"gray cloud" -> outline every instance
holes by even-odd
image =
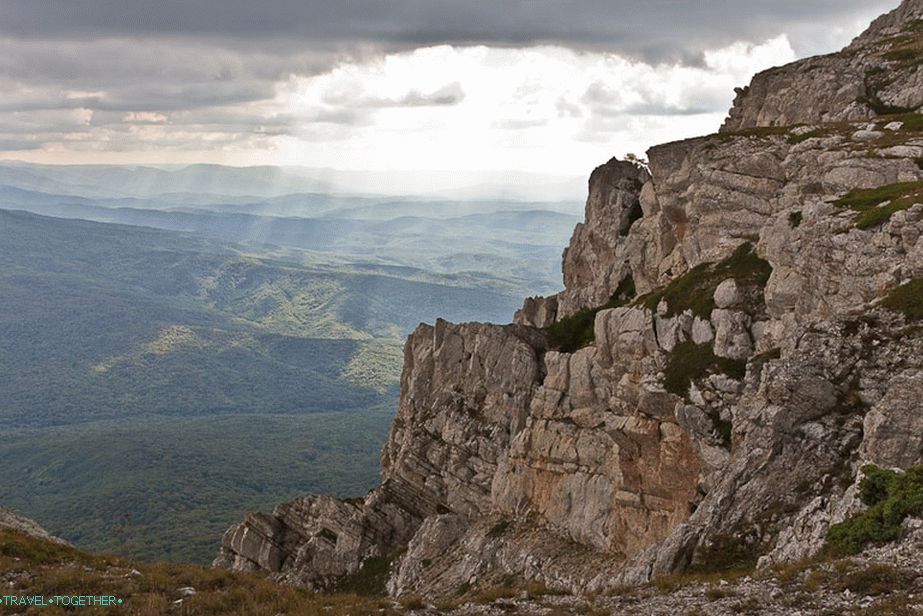
[[[398,97],[392,98],[370,97],[360,91],[342,90],[328,93],[323,99],[326,104],[337,106],[347,106],[355,108],[421,107],[426,106],[449,106],[458,104],[464,100],[465,94],[461,84],[457,82],[452,82],[430,92],[423,92],[413,89]]]
[[[676,0],[409,0],[351,0],[345,3],[322,0],[222,0],[157,0],[5,0],[0,5],[0,33],[27,38],[126,36],[163,36],[228,37],[239,40],[290,40],[302,45],[354,46],[359,43],[406,46],[446,42],[518,45],[547,42],[610,48],[649,58],[679,58],[738,39],[755,40],[810,22],[811,26],[803,35],[807,38],[855,16],[884,11],[898,3],[894,0],[707,0],[685,2]]]
[[[466,98],[461,84],[451,81],[437,90],[413,89],[387,100],[354,92],[332,93],[323,108],[306,110],[296,118],[255,109],[275,96],[277,84],[290,77],[318,74],[345,60],[360,60],[386,52],[439,43],[479,43],[507,46],[549,43],[580,49],[609,51],[651,62],[701,63],[703,52],[740,40],[761,41],[786,31],[799,54],[814,53],[834,47],[836,27],[855,28],[855,22],[892,8],[899,0],[468,0],[321,0],[66,0],[0,0],[0,145],[0,150],[33,149],[45,143],[67,143],[68,147],[124,150],[133,147],[200,147],[206,134],[209,145],[258,143],[277,135],[337,138],[371,122],[376,109],[391,107],[452,106]],[[683,108],[659,103],[653,95],[644,95],[642,103],[621,101],[602,84],[591,84],[583,101],[592,115],[602,118],[636,112],[649,115],[695,113],[725,104],[726,92],[701,92]],[[574,118],[583,112],[572,102],[560,100],[557,113]],[[522,128],[521,120],[511,119],[499,123],[509,129]]]

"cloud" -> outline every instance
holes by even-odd
[[[399,165],[405,168],[474,168],[565,169],[576,173],[616,153],[641,152],[654,143],[715,131],[731,102],[734,86],[745,82],[753,71],[794,60],[795,54],[784,35],[759,44],[737,44],[707,54],[701,66],[647,63],[615,54],[575,50],[557,46],[515,48],[438,46],[391,54],[368,62],[345,63],[324,74],[290,80],[277,98],[294,124],[304,126],[304,141],[289,140],[280,150],[283,160],[310,165],[324,165],[324,156],[337,151],[337,163],[355,168],[377,168]],[[320,134],[312,124],[318,113],[334,109],[353,111],[364,122],[328,127]],[[434,93],[463,92],[464,96],[452,96],[452,105],[406,106],[393,104],[418,91]],[[337,141],[335,148],[320,148],[314,139]],[[442,84],[448,75],[454,80],[451,88]]]
[[[153,160],[299,164],[351,168],[469,168],[568,169],[579,172],[616,153],[644,150],[649,144],[715,130],[729,105],[734,87],[746,83],[753,72],[810,52],[835,49],[859,31],[869,19],[898,0],[742,1],[679,2],[670,0],[537,0],[500,2],[481,0],[360,0],[336,3],[307,0],[223,1],[219,10],[204,0],[68,0],[3,0],[0,5],[0,152],[39,159],[44,154],[57,160],[108,160],[149,162]]]
[[[358,108],[418,107],[435,106],[448,106],[455,105],[464,100],[465,93],[460,83],[456,82],[450,83],[428,92],[422,92],[418,89],[412,88],[403,93],[396,96],[377,96],[366,94],[364,85],[356,82],[329,91],[322,96],[323,102],[328,105],[337,106],[346,106]]]
[[[348,48],[361,44],[410,48],[446,43],[526,46],[546,44],[603,49],[653,61],[697,56],[706,49],[725,46],[736,40],[762,40],[786,31],[799,30],[794,45],[798,50],[858,16],[865,20],[898,4],[897,0],[774,0],[711,0],[707,2],[681,2],[666,0],[539,0],[499,2],[495,0],[409,0],[329,2],[325,0],[223,0],[218,9],[212,0],[70,0],[64,3],[47,0],[5,0],[0,5],[0,33],[32,39],[91,37],[153,36],[285,41]]]
[[[37,141],[53,152],[100,153],[152,152],[237,156],[243,161],[374,169],[503,168],[580,172],[618,152],[641,151],[653,143],[715,130],[730,103],[735,85],[745,82],[753,71],[792,60],[796,55],[784,35],[758,45],[738,43],[705,53],[701,64],[649,63],[617,54],[546,45],[522,48],[442,45],[342,61],[327,71],[265,82],[252,96],[247,92],[256,84],[243,76],[253,74],[242,57],[227,60],[241,80],[220,78],[220,65],[204,60],[194,68],[182,67],[188,81],[173,88],[170,83],[116,83],[100,80],[70,90],[58,84],[39,84],[12,105],[31,103],[58,92],[81,106],[0,113],[0,136],[9,145],[20,134],[23,148],[34,149]]]

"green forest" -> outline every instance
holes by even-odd
[[[263,509],[309,491],[359,496],[377,482],[380,450],[395,410],[404,336],[420,322],[444,315],[457,320],[485,319],[508,320],[519,300],[508,290],[442,280],[408,268],[388,274],[276,260],[255,246],[230,245],[182,233],[49,217],[0,209],[0,421],[4,427],[0,448],[0,491],[3,503],[39,520],[53,532],[88,550],[109,550],[149,560],[208,562],[215,554],[221,533],[248,510]]]

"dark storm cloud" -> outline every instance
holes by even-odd
[[[42,143],[67,142],[75,147],[123,149],[154,142],[192,148],[201,144],[195,135],[208,133],[211,141],[263,139],[275,135],[324,136],[370,124],[376,109],[392,107],[449,106],[465,101],[464,87],[448,74],[443,88],[412,88],[389,99],[357,91],[327,93],[322,104],[305,111],[296,119],[257,107],[271,101],[289,77],[317,75],[341,61],[368,59],[386,52],[442,43],[517,46],[542,43],[621,54],[651,62],[702,63],[703,51],[738,41],[759,42],[786,32],[799,54],[832,50],[835,29],[892,8],[899,0],[467,0],[85,0],[0,0],[0,151],[41,147]],[[628,104],[630,110],[652,115],[694,113],[726,105],[727,92],[701,92],[684,106],[664,105],[654,92]],[[595,117],[623,117],[626,103],[602,85],[586,92],[587,113]],[[578,117],[585,111],[564,99],[557,104],[561,116]],[[522,120],[512,119],[503,126],[512,129],[525,128]],[[171,128],[158,137],[153,129],[161,122]]]
[[[268,39],[298,41],[303,45],[322,44],[349,46],[359,43],[388,46],[475,42],[516,45],[544,42],[607,48],[653,59],[673,59],[697,55],[702,49],[741,39],[753,40],[779,33],[797,24],[811,23],[819,27],[844,20],[849,14],[891,8],[897,0],[686,0],[350,0],[346,1],[276,0],[155,0],[4,0],[0,5],[0,33],[29,38],[103,36],[185,36],[261,40]]]

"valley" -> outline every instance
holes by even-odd
[[[339,208],[364,208],[361,219],[279,217],[282,202],[290,215],[296,198],[269,199],[268,214],[243,197],[222,206],[213,194],[106,198],[51,195],[2,185],[0,208],[0,373],[0,417],[5,429],[0,445],[0,487],[6,504],[40,520],[54,532],[85,549],[109,551],[145,560],[206,563],[214,556],[222,531],[245,510],[269,510],[277,502],[313,491],[360,497],[379,480],[379,458],[396,406],[404,337],[420,322],[446,316],[456,320],[509,321],[522,295],[554,286],[555,235],[565,234],[573,217],[553,210],[493,210],[485,203],[457,207],[463,216],[406,217],[407,211],[435,205],[397,201],[376,210],[376,199],[313,196]],[[77,190],[62,179],[58,188]]]

